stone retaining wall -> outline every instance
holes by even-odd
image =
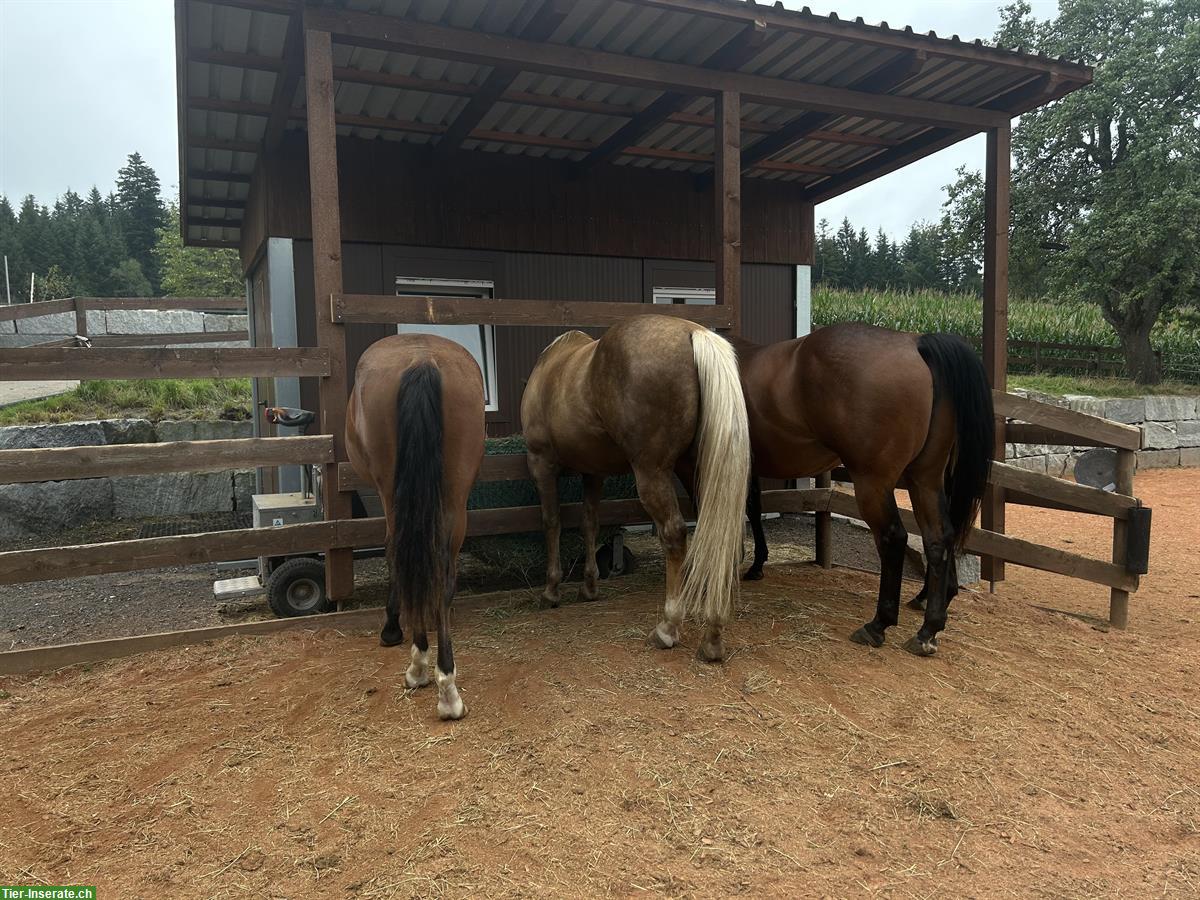
[[[1200,397],[1186,396],[1149,396],[1134,398],[1101,398],[1073,395],[1061,397],[1014,389],[1013,393],[1039,401],[1102,417],[1122,423],[1142,426],[1145,434],[1145,448],[1137,453],[1139,469],[1175,467],[1200,467]],[[1090,447],[1007,444],[1006,457],[1009,463],[1019,467],[1060,477],[1072,477],[1076,459]]]
[[[254,469],[209,473],[174,473],[27,484],[0,485],[0,550],[6,542],[40,536],[97,521],[229,512],[249,512],[255,481]],[[202,421],[167,421],[155,423],[140,419],[0,427],[0,449],[27,449],[252,437],[252,422]]]
[[[247,316],[179,309],[175,310],[87,310],[88,336],[143,334],[195,333],[215,333],[247,330]],[[24,347],[74,337],[76,330],[76,320],[74,311],[11,321],[0,321],[0,348]],[[187,345],[203,348],[242,347],[248,346],[248,341],[216,342]]]

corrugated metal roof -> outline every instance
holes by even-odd
[[[766,27],[728,67],[740,73],[978,107],[1042,75],[1058,75],[1062,93],[1091,79],[1087,68],[982,45],[830,18],[735,0],[575,0],[549,35],[546,42],[696,66],[703,65],[745,31],[751,15]],[[192,243],[237,241],[241,211],[286,60],[288,0],[177,0],[177,27],[186,58],[179,60],[185,239]],[[334,44],[334,64],[340,71],[335,99],[341,135],[425,144],[450,127],[491,72],[489,66],[338,43]],[[465,149],[579,161],[662,95],[654,89],[523,71],[488,110],[462,145]],[[769,154],[768,163],[746,170],[748,176],[813,185],[930,131],[928,125],[825,114],[811,134]],[[325,0],[325,4],[359,12],[399,16],[420,22],[518,37],[551,0]],[[631,149],[612,158],[613,164],[703,173],[711,170],[713,100],[699,96],[679,104],[677,113],[648,130]],[[743,153],[753,159],[755,144],[804,115],[804,110],[746,102],[743,107]],[[287,127],[303,127],[303,88],[297,84]],[[899,67],[901,80],[880,85],[871,79]]]

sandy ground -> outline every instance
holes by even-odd
[[[729,638],[734,656],[720,668],[696,663],[690,645],[664,654],[644,645],[661,596],[634,583],[598,603],[537,612],[512,595],[483,595],[465,602],[455,629],[460,685],[471,714],[458,724],[437,721],[434,694],[402,687],[407,651],[380,649],[374,633],[321,633],[233,639],[48,675],[0,680],[0,882],[97,883],[104,896],[228,897],[593,896],[671,895],[1039,897],[1200,895],[1200,716],[1196,702],[1200,470],[1140,475],[1139,491],[1155,509],[1152,570],[1131,604],[1131,630],[1111,633],[1088,622],[1107,610],[1107,590],[1015,567],[998,593],[959,596],[937,658],[917,660],[899,648],[918,623],[910,610],[885,648],[870,651],[845,639],[873,611],[875,579],[862,573],[783,563],[745,590]],[[1112,538],[1100,519],[1010,507],[1011,530],[1103,556]]]

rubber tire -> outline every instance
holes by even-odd
[[[597,549],[596,558],[600,579],[608,579],[612,573],[612,544],[606,544]],[[636,558],[628,546],[623,545],[622,550],[624,568],[620,575],[628,575],[636,570]]]
[[[333,607],[327,598],[325,580],[325,566],[320,560],[309,557],[300,557],[287,560],[276,568],[269,577],[267,588],[268,604],[276,616],[283,618],[311,615],[327,612]]]

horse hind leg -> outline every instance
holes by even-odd
[[[743,580],[748,581],[761,580],[763,576],[763,569],[768,557],[768,551],[762,519],[761,498],[761,487],[759,477],[752,476],[747,497],[747,514],[754,540],[754,556],[752,565],[743,576]]]
[[[400,608],[398,586],[392,578],[389,588],[389,594],[386,609],[385,623],[381,632],[380,641],[381,646],[386,647],[397,646],[403,642],[403,630],[400,622],[399,613]]]
[[[647,641],[657,649],[669,649],[678,644],[684,611],[680,595],[683,562],[686,550],[686,525],[681,514],[669,473],[659,471],[635,470],[639,499],[655,524],[663,550],[666,564],[666,594],[663,619],[651,632]]]
[[[540,501],[547,559],[546,582],[542,597],[544,603],[551,607],[558,607],[561,600],[560,588],[562,577],[560,550],[561,524],[557,485],[559,467],[541,456],[529,452],[528,459],[529,469],[538,492]]]
[[[905,549],[907,545],[907,532],[902,523],[895,501],[893,488],[873,481],[855,479],[855,493],[860,512],[870,528],[875,539],[881,570],[876,613],[874,619],[865,624],[851,635],[851,641],[874,647],[881,647],[885,641],[887,628],[897,625]]]
[[[603,476],[583,475],[583,510],[582,533],[584,544],[584,580],[579,592],[580,600],[593,601],[598,598],[598,583],[599,571],[596,557],[598,530],[599,506],[603,494],[604,480]]]
[[[455,720],[463,718],[468,712],[456,686],[456,670],[450,628],[451,606],[456,587],[456,565],[457,549],[455,549],[449,564],[446,583],[438,619],[438,639],[437,662],[435,674],[438,687],[438,714],[442,720]],[[461,537],[457,543],[461,545]]]
[[[430,683],[429,666],[429,651],[428,636],[424,631],[414,635],[411,651],[411,660],[410,665],[405,674],[405,682],[408,688],[415,689],[426,686]]]
[[[953,530],[950,520],[946,495],[940,488],[934,489],[927,488],[911,491],[915,514],[922,532],[926,561],[925,614],[923,624],[916,634],[903,645],[905,649],[919,656],[929,656],[938,652],[937,634],[945,628],[947,611],[950,600],[957,594],[957,565],[954,557]]]

